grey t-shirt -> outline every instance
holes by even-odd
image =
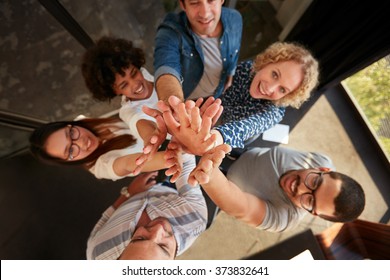
[[[296,151],[285,147],[278,146],[271,148],[251,148],[240,156],[231,166],[227,175],[228,179],[234,183],[244,191],[252,194],[262,199],[266,202],[266,211],[264,221],[257,227],[260,229],[279,232],[295,227],[307,212],[293,205],[279,184],[279,179],[282,174],[290,170],[294,170],[321,167],[327,167],[335,171],[335,169],[330,159],[326,156],[317,153]]]
[[[200,81],[194,90],[191,94],[188,99],[192,99],[195,100],[201,97],[206,97],[214,95],[215,90],[220,82],[221,74],[223,67],[220,49],[219,48],[219,38],[203,38],[198,36],[202,48],[204,59],[204,71],[202,77]]]

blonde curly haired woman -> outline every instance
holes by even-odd
[[[296,43],[276,42],[271,45],[252,61],[242,61],[237,67],[232,86],[221,97],[224,110],[221,119],[221,125],[214,128],[214,133],[218,134],[219,141],[237,148],[242,148],[248,144],[248,140],[257,138],[260,134],[278,123],[283,119],[286,107],[290,106],[297,109],[307,100],[318,83],[319,74],[318,63],[309,50]]]

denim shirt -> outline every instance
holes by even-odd
[[[184,98],[188,98],[199,82],[203,75],[204,63],[203,65],[204,58],[200,41],[190,27],[188,20],[184,11],[177,13],[168,13],[163,22],[158,28],[155,40],[154,60],[155,78],[156,82],[161,75],[168,74],[175,76],[180,82],[183,88]],[[237,10],[222,7],[221,18],[223,28],[223,32],[220,38],[220,48],[223,65],[220,82],[216,89],[214,96],[219,97],[222,92],[228,76],[234,75],[239,55],[242,33],[242,18],[240,14]]]

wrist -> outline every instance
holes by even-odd
[[[214,147],[220,145],[224,143],[223,138],[221,134],[218,130],[214,129],[213,128],[210,132],[210,134],[214,134],[216,135],[216,139],[214,143]]]
[[[128,191],[128,187],[126,186],[122,188],[120,192],[120,196],[118,198],[113,204],[114,209],[120,208],[118,207],[129,198],[131,197],[131,195]]]
[[[128,192],[128,188],[129,187],[125,186],[121,189],[120,193],[121,195],[127,198],[130,198],[131,194]]]

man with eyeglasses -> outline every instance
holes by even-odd
[[[176,189],[163,183],[156,183],[157,172],[145,173],[135,178],[129,186],[122,189],[120,197],[103,213],[102,217],[95,226],[88,240],[87,247],[87,259],[103,259],[107,260],[122,259],[173,259],[187,250],[200,234],[205,230],[207,221],[207,210],[206,203],[199,186],[191,187],[187,182],[189,174],[195,166],[195,159],[193,155],[183,154],[183,170],[176,182]]]
[[[327,156],[311,152],[303,152],[279,146],[271,148],[251,148],[244,152],[230,167],[226,176],[218,168],[221,163],[220,157],[230,151],[230,146],[223,144],[204,154],[197,167],[191,172],[189,180],[190,184],[199,183],[214,202],[220,209],[242,221],[259,229],[278,232],[293,228],[308,213],[333,222],[346,222],[354,220],[362,213],[365,203],[365,195],[361,185],[348,176],[335,171],[332,161]]]

